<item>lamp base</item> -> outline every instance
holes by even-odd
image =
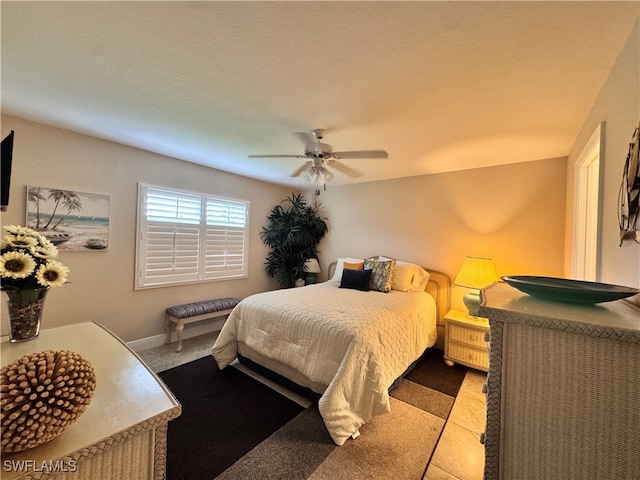
[[[468,311],[469,316],[476,318],[479,317],[478,312],[478,308],[481,302],[480,295],[480,290],[471,290],[463,296],[463,301]]]
[[[318,274],[314,273],[306,272],[305,277],[305,283],[306,285],[315,284],[317,283],[317,280]]]

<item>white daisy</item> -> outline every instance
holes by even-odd
[[[40,246],[49,249],[53,252],[53,255],[57,255],[58,253],[57,247],[47,238],[43,235],[39,235],[39,242]]]
[[[40,266],[36,273],[36,277],[39,283],[46,287],[54,287],[63,285],[66,281],[68,276],[69,269],[58,261],[49,260],[45,264]]]
[[[34,230],[28,227],[21,226],[17,225],[8,225],[4,227],[7,232],[12,234],[15,235],[38,235],[38,233]]]
[[[38,245],[38,241],[37,239],[27,235],[8,235],[4,237],[5,242],[9,247],[18,248],[25,248],[29,249]]]
[[[39,259],[47,260],[48,259],[53,259],[57,257],[58,251],[56,247],[52,243],[48,246],[43,246],[41,245],[33,247],[30,251],[33,256]]]
[[[8,252],[0,256],[0,275],[5,278],[11,278],[16,279],[25,278],[32,274],[36,266],[35,260],[28,254],[20,252]]]

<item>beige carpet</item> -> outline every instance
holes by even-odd
[[[206,356],[211,355],[211,349],[219,333],[218,331],[202,335],[193,337],[183,340],[183,348],[181,352],[176,352],[177,342],[173,342],[167,345],[163,345],[139,352],[137,352],[139,357],[156,373],[185,364]]]
[[[349,440],[341,447],[335,446],[328,435],[316,407],[310,407],[255,448],[219,476],[215,480],[232,480],[236,479],[265,480],[279,479],[284,480],[331,480],[344,478],[353,480],[381,478],[417,480],[422,478],[445,423],[444,419],[392,397],[391,412],[376,417],[361,428],[361,434],[358,438]]]
[[[342,474],[348,472],[347,478],[356,479],[386,478],[393,479],[418,479],[422,478],[430,458],[429,452],[433,452],[445,423],[443,419],[398,400],[391,398],[391,413],[376,417],[361,428],[361,436],[339,448],[334,449],[324,462],[317,468],[309,478],[315,480],[345,478]]]

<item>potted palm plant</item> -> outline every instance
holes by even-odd
[[[268,224],[261,229],[260,237],[264,244],[271,249],[266,258],[265,269],[268,276],[276,279],[280,286],[287,288],[293,287],[296,280],[305,277],[305,263],[308,259],[317,258],[317,246],[328,230],[326,219],[320,215],[321,206],[316,202],[309,204],[302,194],[292,194],[279,204],[274,206],[267,218]]]

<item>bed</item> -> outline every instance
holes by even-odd
[[[243,357],[319,394],[318,408],[329,433],[336,444],[341,445],[350,437],[357,437],[359,428],[375,415],[390,411],[389,388],[437,341],[436,324],[441,322],[450,305],[450,279],[446,274],[384,257],[374,257],[367,259],[341,258],[336,262],[334,272],[328,281],[303,287],[259,293],[245,298],[231,312],[212,349],[212,354],[222,370],[239,357]],[[372,272],[367,279],[370,289],[362,288],[367,271]]]

